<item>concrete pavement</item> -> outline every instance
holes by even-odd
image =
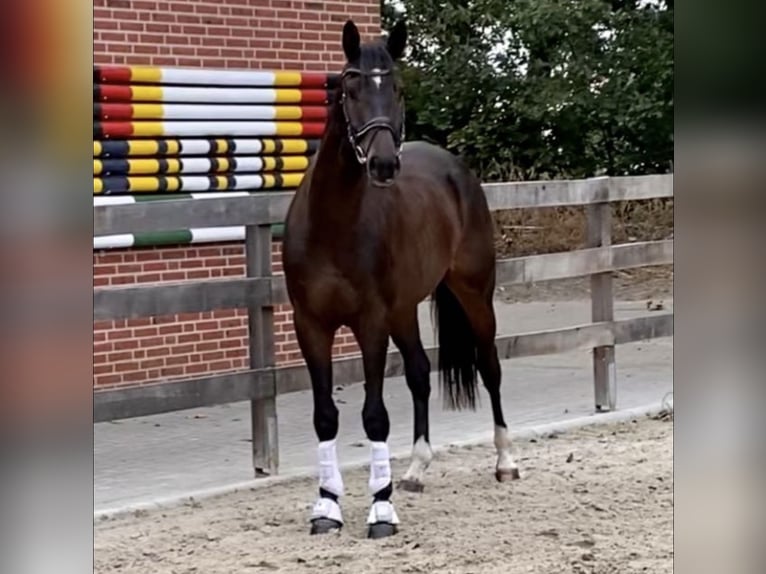
[[[232,404],[94,425],[95,472],[94,503],[97,512],[252,480],[250,441],[249,402]],[[507,419],[512,430],[582,417],[593,413],[592,363],[589,349],[558,355],[518,359],[503,362],[503,400]],[[659,403],[672,388],[672,337],[620,346],[616,352],[619,410]],[[314,471],[317,443],[311,423],[312,413],[310,392],[298,392],[278,398],[281,475]],[[500,334],[519,333],[589,323],[590,301],[508,304],[496,303]],[[492,421],[487,394],[482,389],[480,405],[475,412],[451,412],[442,410],[434,374],[431,407],[431,436],[434,447],[462,441],[492,437]],[[342,464],[368,462],[369,452],[361,421],[362,385],[355,384],[335,393],[340,415],[339,456]],[[409,453],[412,436],[412,408],[410,395],[403,378],[387,379],[384,395],[391,421],[390,449],[395,456]],[[637,317],[648,313],[643,302],[615,302],[616,319]],[[427,306],[421,308],[421,330],[426,347],[434,343]],[[664,302],[672,311],[672,301]]]

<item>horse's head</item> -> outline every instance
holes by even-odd
[[[402,56],[405,46],[407,33],[405,23],[401,21],[393,28],[386,42],[378,42],[362,45],[356,25],[350,20],[344,25],[342,42],[347,62],[341,76],[341,100],[350,144],[358,161],[365,166],[372,183],[379,186],[388,186],[392,184],[400,168],[400,153],[404,135],[404,104],[400,85],[395,70],[395,61]]]

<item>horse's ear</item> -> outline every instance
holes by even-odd
[[[392,29],[387,40],[387,49],[393,60],[398,60],[403,54],[406,46],[407,34],[406,24],[404,20],[399,20]]]
[[[348,62],[356,61],[360,55],[360,35],[357,27],[352,20],[349,19],[344,25],[342,39],[343,49]]]

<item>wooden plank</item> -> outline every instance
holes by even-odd
[[[587,275],[597,271],[611,268],[611,253],[609,249],[584,249],[575,251],[528,256],[499,260],[496,265],[497,285],[520,284]]]
[[[673,174],[656,175],[612,178],[604,177],[580,180],[559,180],[520,182],[487,183],[482,185],[491,210],[497,210],[584,205],[603,202],[673,197]]]
[[[271,276],[271,283],[272,303],[275,305],[285,304],[289,303],[289,297],[287,292],[286,283],[284,275]]]
[[[673,264],[674,258],[674,241],[672,240],[663,240],[640,242],[625,244],[614,245],[609,248],[612,254],[611,269],[615,270],[642,267],[652,265],[665,265]]]
[[[609,200],[613,202],[620,201],[640,200],[660,198],[670,198],[674,196],[673,187],[674,178],[672,174],[652,174],[654,175],[611,177],[609,180]]]
[[[279,395],[310,389],[310,378],[304,365],[296,365],[274,369],[250,370],[124,389],[94,392],[94,421],[101,422],[248,400],[268,398],[274,395],[274,380]],[[588,324],[558,329],[503,336],[496,339],[501,360],[516,358],[554,354],[606,344],[622,344],[673,335],[673,313],[665,313],[618,321],[611,324]],[[346,385],[363,381],[362,359],[356,356],[334,360],[333,365],[335,385]],[[403,376],[403,362],[398,352],[392,352],[388,356],[385,377]],[[436,348],[430,348],[426,350],[435,371]]]
[[[628,268],[650,265],[669,264],[673,263],[673,240],[661,240],[592,248],[564,252],[505,259],[497,261],[497,281],[498,285],[509,284],[516,284],[583,276]]]
[[[274,223],[283,223],[293,192],[266,192],[245,197],[226,197],[201,200],[189,199],[143,202],[121,205],[94,206],[94,236],[208,227]],[[673,196],[673,174],[629,177],[521,182],[487,183],[483,187],[491,210],[564,206],[569,205],[586,205],[596,202],[634,200]]]
[[[94,289],[94,320],[111,320],[207,311],[221,309],[246,307],[250,303],[260,305],[288,303],[284,276],[275,276],[270,279],[245,277],[103,288]],[[673,263],[673,240],[665,240],[620,245],[604,248],[586,249],[570,252],[528,256],[497,261],[498,284],[523,283],[580,276],[612,270],[651,265]]]
[[[610,344],[613,340],[613,335],[609,324],[604,323],[600,324],[589,324],[550,330],[497,337],[496,342],[499,356],[501,360],[514,358],[556,354],[597,345]]]
[[[121,205],[94,206],[94,236],[161,231],[195,228],[279,223],[283,221],[293,195],[293,192],[265,192],[241,197],[228,197],[204,199],[183,199],[163,201],[147,201]]]
[[[252,446],[254,473],[256,477],[276,474],[279,466],[275,376],[270,383],[272,392],[268,398],[251,400]],[[273,307],[265,306],[252,299],[248,302],[249,348],[250,365],[253,370],[275,367]],[[269,279],[272,274],[272,238],[270,225],[251,225],[246,227],[245,239],[246,269],[248,277],[261,277]]]
[[[546,207],[587,204],[596,201],[603,201],[609,198],[604,184],[609,178],[596,178],[579,180],[558,180],[518,182],[487,183],[482,185],[491,211],[499,210]]]
[[[109,320],[212,311],[220,309],[243,308],[250,302],[260,305],[271,304],[271,280],[267,278],[250,278],[244,277],[183,282],[154,284],[125,287],[111,287],[94,289],[93,300],[94,321]]]
[[[614,344],[593,345],[593,362],[595,405],[596,411],[615,410],[617,389]],[[611,270],[591,275],[590,282],[592,317],[594,323],[614,321],[613,293],[613,282]],[[610,203],[600,203],[587,206],[587,245],[592,248],[604,248],[611,246],[611,238],[612,212]]]
[[[672,337],[674,333],[674,313],[662,313],[625,320],[615,321],[613,325],[614,340],[614,344],[617,345],[666,337]]]
[[[304,364],[300,364],[277,369],[276,380],[277,395],[311,389],[310,377]],[[360,354],[333,360],[333,384],[341,386],[364,381],[363,364]],[[392,351],[387,356],[386,366],[384,374],[385,378],[404,376],[404,368],[402,358],[398,351]],[[435,364],[436,350],[430,347],[426,352],[431,360],[432,364]]]
[[[671,313],[605,323],[580,325],[556,329],[500,336],[496,340],[500,360],[555,354],[599,346],[621,344],[654,338],[672,336],[673,317]],[[304,365],[277,368],[276,373],[277,395],[310,389],[310,378]],[[334,384],[341,386],[363,381],[363,365],[359,355],[333,360]],[[396,351],[388,353],[385,374],[386,378],[404,375],[403,361],[400,354]],[[434,372],[437,364],[437,347],[425,348]]]
[[[270,371],[241,371],[236,372],[185,380],[160,383],[129,388],[94,392],[93,405],[94,422],[102,422],[177,411],[187,409],[225,404],[253,399],[264,399],[274,394],[273,375]]]
[[[673,336],[673,313],[665,313],[636,318],[600,323],[594,323],[555,329],[497,337],[496,343],[501,360],[515,358],[556,354],[598,346],[623,344],[656,338]]]

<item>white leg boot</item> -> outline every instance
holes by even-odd
[[[319,468],[319,481],[320,495],[313,508],[311,516],[311,534],[321,534],[342,528],[343,522],[339,499],[343,495],[344,487],[337,459],[336,440],[319,442],[318,450]]]
[[[392,491],[392,479],[388,446],[386,442],[371,442],[371,458],[369,486],[369,490],[374,499],[368,516],[368,538],[382,538],[396,533],[399,520],[390,498]]]

